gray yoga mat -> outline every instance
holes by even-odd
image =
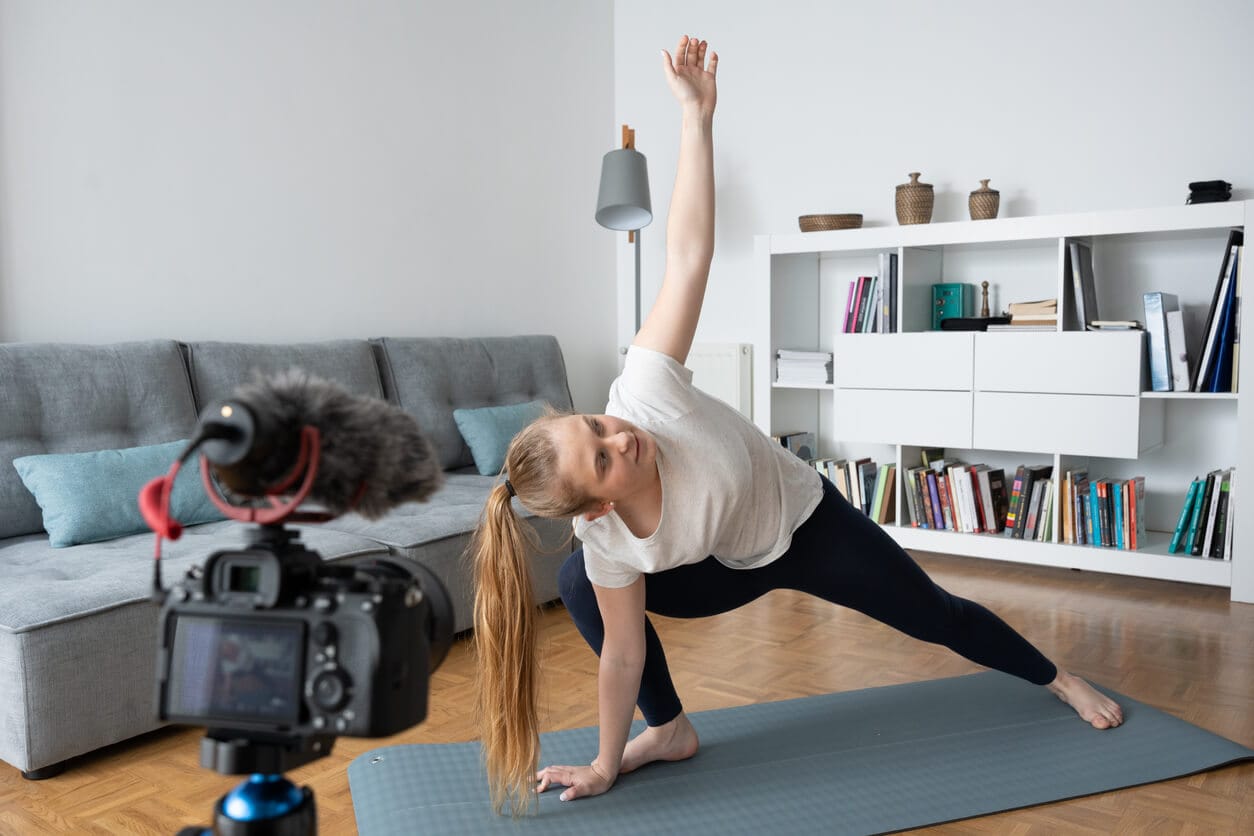
[[[697,756],[685,762],[652,764],[622,777],[606,795],[560,803],[555,789],[541,795],[537,813],[518,821],[491,813],[478,743],[396,745],[367,752],[350,763],[348,775],[360,835],[517,833],[580,834],[876,833],[912,828],[1159,781],[1253,758],[1254,751],[1109,690],[1122,706],[1126,723],[1114,730],[1095,731],[1047,691],[1004,674],[988,673],[695,713],[690,716],[703,744]],[[597,730],[590,727],[543,734],[541,763],[586,764],[596,754]]]

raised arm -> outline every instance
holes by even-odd
[[[714,245],[714,185],[712,139],[712,122],[717,96],[715,79],[718,60],[717,53],[710,52],[707,66],[707,43],[685,36],[680,39],[674,58],[663,50],[663,63],[669,86],[682,107],[682,123],[677,171],[667,222],[667,252],[664,279],[658,297],[632,344],[663,352],[683,364],[691,347],[704,297]]]

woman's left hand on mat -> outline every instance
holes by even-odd
[[[568,801],[577,798],[594,796],[606,792],[613,784],[613,779],[604,774],[603,770],[594,765],[586,766],[549,766],[539,771],[536,776],[538,781],[537,792],[545,792],[550,786],[561,785],[567,788],[559,797],[561,801]]]

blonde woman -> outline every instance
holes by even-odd
[[[813,468],[772,441],[734,410],[693,388],[685,366],[702,305],[714,244],[713,120],[718,59],[704,41],[684,36],[672,56],[663,50],[663,70],[682,112],[679,160],[668,220],[666,272],[656,303],[632,343],[623,372],[611,387],[605,415],[547,415],[523,430],[509,446],[503,482],[492,491],[472,550],[478,587],[474,615],[485,764],[495,807],[519,812],[550,787],[562,785],[562,801],[609,791],[618,776],[655,760],[680,760],[694,756],[700,744],[671,681],[664,653],[645,611],[676,617],[702,617],[734,609],[775,588],[797,589],[858,610],[919,639],[945,645],[969,659],[1047,687],[1097,729],[1115,727],[1123,721],[1119,706],[1080,679],[1058,668],[994,613],[941,590],[885,532],[849,504]],[[582,635],[598,655],[599,750],[588,764],[538,767],[536,616],[526,561],[529,531],[510,505],[513,497],[543,517],[572,517],[583,547],[562,566],[559,587],[565,604]],[[638,705],[648,726],[628,741],[630,723]]]

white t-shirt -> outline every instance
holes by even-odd
[[[821,480],[815,469],[766,435],[732,407],[692,387],[692,372],[667,355],[637,346],[630,347],[622,374],[611,386],[606,414],[626,419],[650,433],[657,440],[657,462],[662,485],[662,514],[656,531],[648,538],[636,538],[613,510],[591,522],[575,517],[575,533],[583,543],[587,577],[602,587],[624,587],[640,576],[702,561],[712,555],[729,568],[748,569],[766,565],[789,549],[793,532],[807,519],[822,498]]]

